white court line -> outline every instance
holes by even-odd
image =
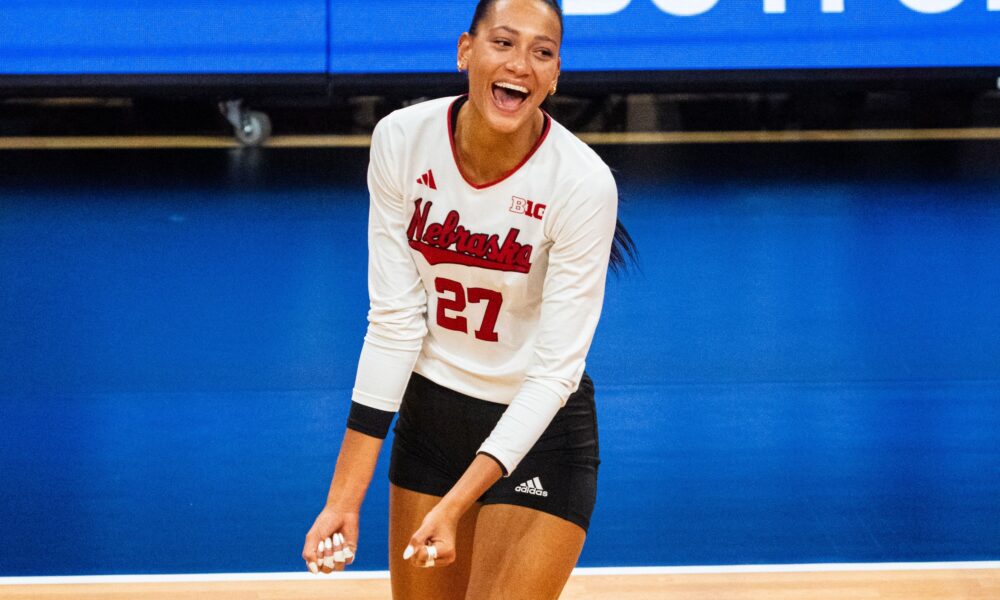
[[[576,568],[573,572],[574,576],[685,575],[692,574],[833,572],[880,571],[894,571],[1000,569],[1000,561],[966,561],[962,562],[861,563],[833,563],[754,565],[618,567]],[[0,585],[50,585],[73,584],[140,583],[172,583],[339,579],[388,579],[389,571],[347,571],[323,575],[316,575],[304,572],[183,574],[171,575],[114,575],[80,576],[12,577],[0,577]]]
[[[0,585],[48,585],[81,584],[136,583],[179,583],[212,582],[265,581],[335,579],[351,579],[355,580],[376,579],[389,579],[389,571],[347,571],[318,575],[314,575],[305,570],[301,572],[250,573],[173,574],[167,575],[116,575],[70,576],[18,577],[0,577]]]
[[[826,563],[804,564],[748,565],[695,566],[666,567],[662,566],[642,567],[576,568],[572,573],[579,576],[602,575],[719,574],[736,573],[786,573],[821,572],[893,571],[950,570],[985,569],[1000,569],[1000,561],[967,561],[961,562],[872,563]]]

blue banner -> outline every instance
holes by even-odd
[[[1000,0],[671,0],[564,0],[565,28],[562,55],[564,71],[862,68],[1000,66]],[[469,27],[471,4],[440,1],[405,3],[388,0],[371,0],[367,2],[333,2],[331,9],[331,70],[336,73],[439,72],[454,70],[458,35]]]
[[[327,0],[137,0],[0,0],[0,75],[293,73],[323,73],[327,67]]]
[[[468,28],[474,3],[434,0],[421,2],[320,0],[289,0],[279,3],[263,0],[5,0],[0,7],[0,74],[315,73],[349,74],[453,71],[458,35]],[[972,67],[1000,66],[1000,0],[587,0],[563,0],[566,30],[562,54],[565,71],[800,69],[833,68]]]

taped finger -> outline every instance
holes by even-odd
[[[334,551],[333,555],[335,563],[344,563],[346,559],[343,551],[344,549],[344,541],[343,537],[339,532],[333,535],[333,543]]]

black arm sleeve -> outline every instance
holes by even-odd
[[[354,430],[369,436],[384,439],[388,432],[392,421],[396,413],[391,411],[385,411],[369,407],[352,401],[347,427]]]

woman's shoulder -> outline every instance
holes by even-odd
[[[581,195],[588,196],[596,194],[606,196],[609,190],[615,190],[617,186],[611,169],[598,153],[557,121],[552,120],[546,144],[549,145],[545,162],[546,168],[552,172],[551,182],[553,187],[570,192],[570,196],[576,197]]]
[[[596,151],[580,139],[560,123],[552,119],[549,134],[553,153],[558,156],[562,167],[574,171],[573,178],[588,174],[596,178],[613,178],[610,168]]]
[[[431,126],[445,124],[448,117],[448,108],[457,97],[442,97],[423,101],[395,110],[380,120],[376,125],[375,130],[384,134],[389,132],[400,133],[417,130],[429,125]]]

